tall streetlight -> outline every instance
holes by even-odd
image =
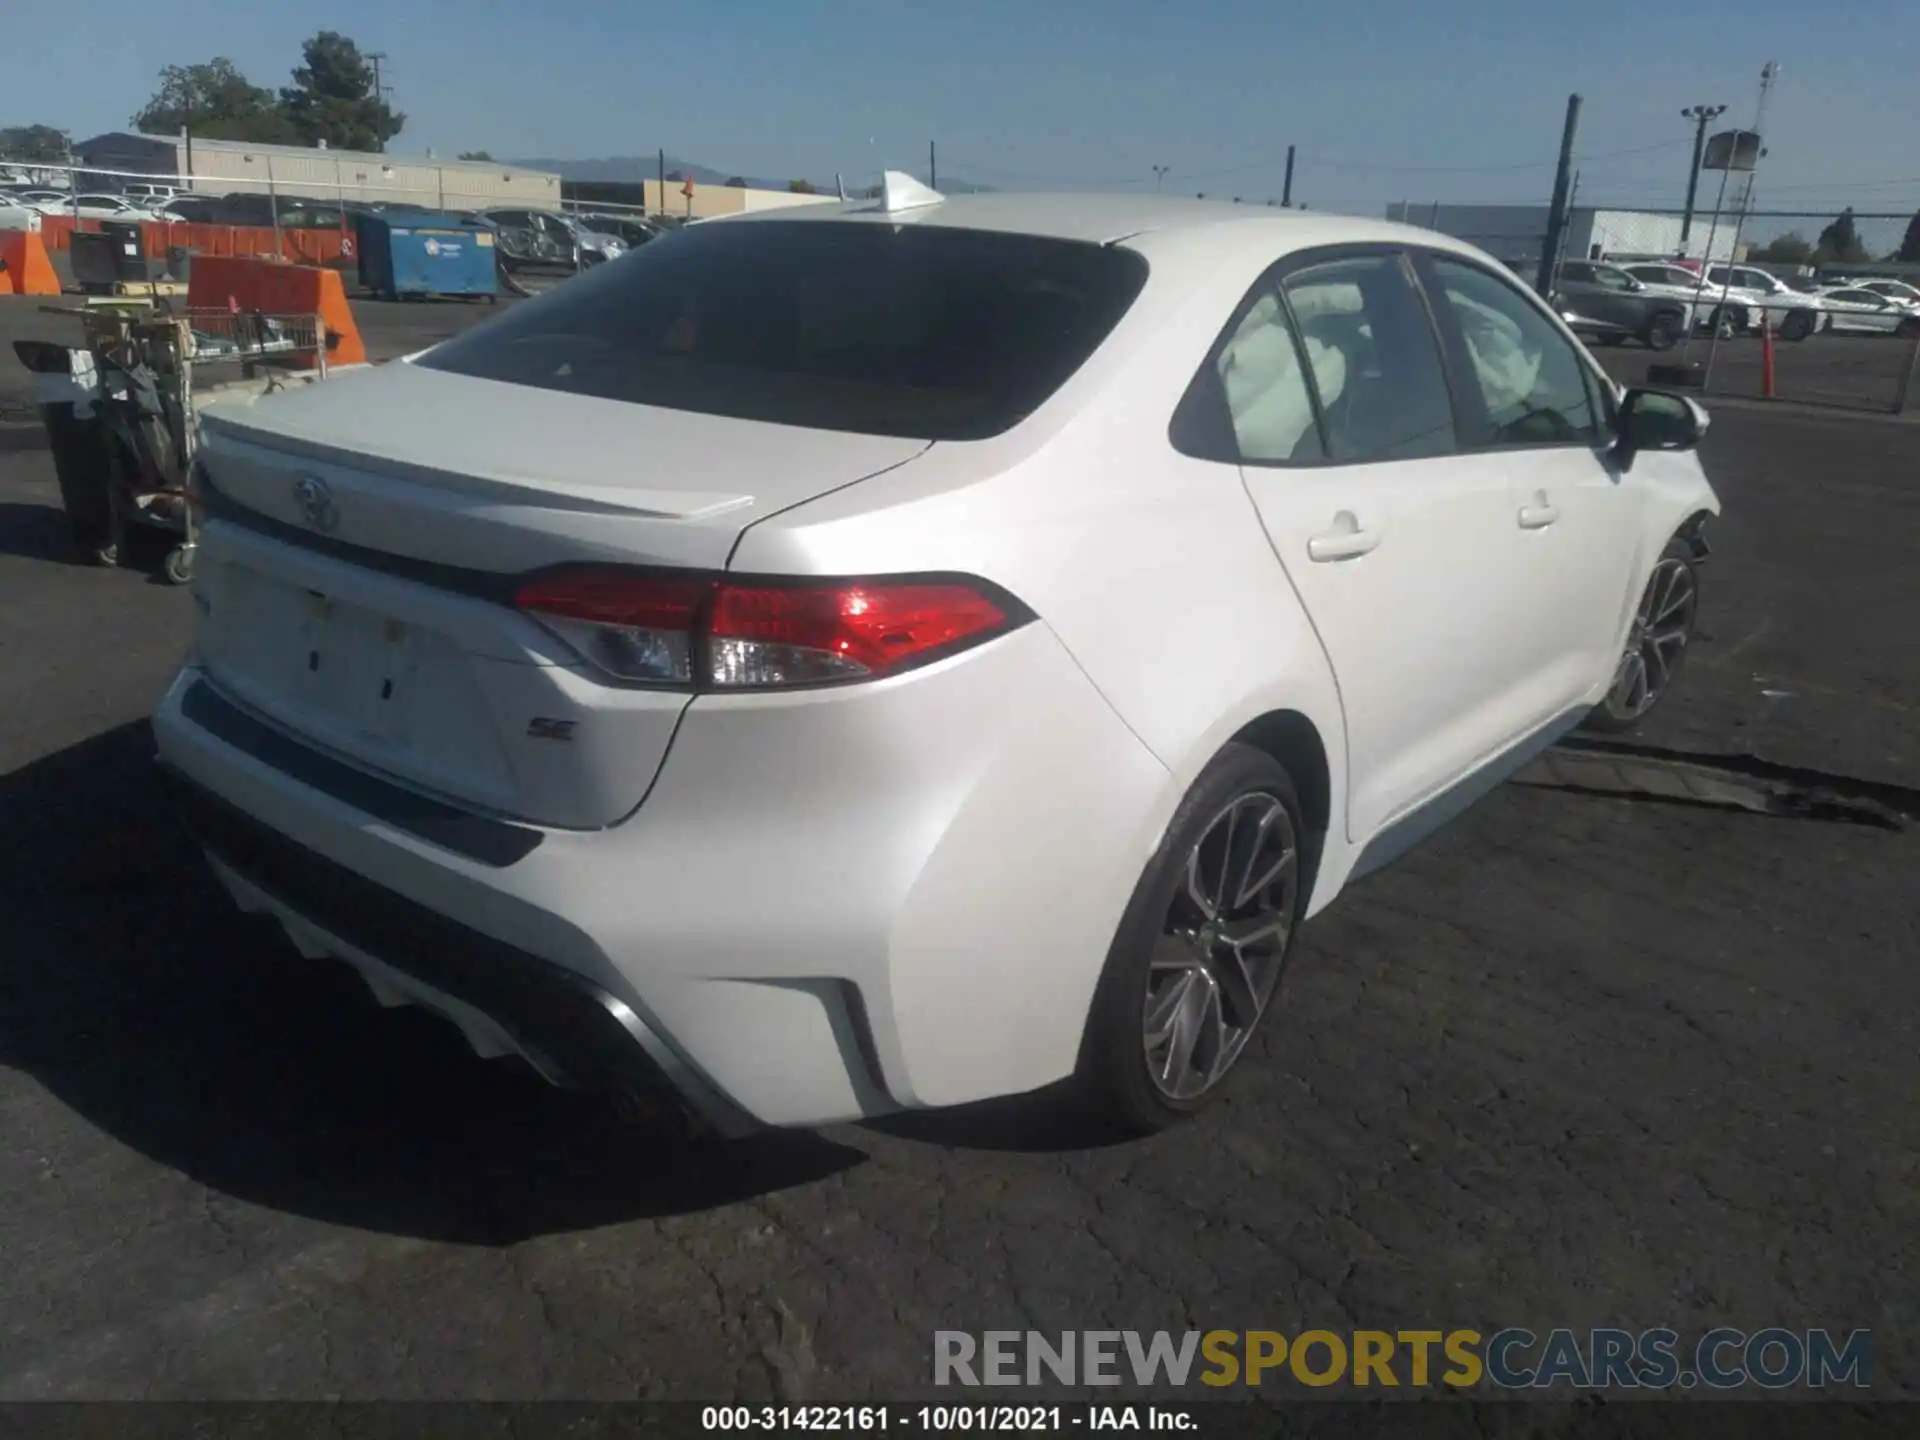
[[[1681,256],[1685,255],[1686,244],[1689,237],[1697,193],[1697,186],[1703,158],[1707,126],[1729,108],[1725,104],[1713,105],[1700,104],[1682,108],[1682,117],[1697,122],[1680,237]]]
[[[1161,189],[1165,177],[1170,171],[1170,167],[1156,164],[1151,167],[1156,177],[1156,191]]]

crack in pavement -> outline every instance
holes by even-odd
[[[1782,765],[1745,755],[1698,755],[1627,743],[1576,739],[1562,742],[1517,774],[1511,782],[1522,787],[1648,803],[1742,811],[1771,817],[1837,822],[1899,832],[1920,815],[1920,788]]]

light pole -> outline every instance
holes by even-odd
[[[1170,167],[1157,164],[1151,167],[1156,177],[1156,192],[1161,189],[1165,177],[1170,171]]]
[[[1687,241],[1689,237],[1697,193],[1697,185],[1703,159],[1705,135],[1708,125],[1727,110],[1726,104],[1712,105],[1702,104],[1686,107],[1680,112],[1684,118],[1694,120],[1696,128],[1680,238],[1680,256],[1685,257]]]

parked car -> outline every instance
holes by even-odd
[[[70,192],[47,188],[22,187],[11,191],[5,196],[9,203],[33,207],[40,207],[51,204],[66,204],[70,198]]]
[[[1838,332],[1869,333],[1886,333],[1908,336],[1920,334],[1920,308],[1862,288],[1842,287],[1822,292],[1830,330]]]
[[[1906,282],[1892,279],[1866,279],[1853,282],[1853,287],[1873,293],[1895,301],[1920,306],[1920,288]]]
[[[1543,301],[1470,245],[1409,226],[1150,196],[938,196],[893,175],[886,200],[807,215],[738,215],[664,238],[412,358],[202,418],[197,636],[154,721],[164,773],[238,903],[282,922],[302,952],[353,966],[379,998],[448,1015],[483,1055],[520,1055],[550,1080],[671,1091],[718,1129],[822,1123],[1075,1084],[1131,1129],[1169,1125],[1216,1096],[1270,1008],[1301,923],[1577,724],[1629,729],[1667,694],[1693,633],[1705,522],[1721,508],[1693,452],[1708,418],[1690,398],[1616,386]]]
[[[1635,337],[1633,332],[1623,325],[1612,321],[1601,320],[1583,313],[1562,294],[1555,292],[1550,298],[1550,302],[1565,324],[1577,337],[1590,344],[1619,344]]]
[[[1727,291],[1708,286],[1700,274],[1680,265],[1664,262],[1630,262],[1620,266],[1630,276],[1648,286],[1649,292],[1687,301],[1693,305],[1698,328],[1717,332],[1723,337],[1730,337],[1754,327],[1761,312],[1761,296],[1738,290]]]
[[[190,223],[230,223],[225,220],[225,201],[219,197],[199,195],[182,195],[168,202],[167,209],[181,220]]]
[[[39,202],[36,206],[43,214],[78,216],[84,218],[130,221],[143,221],[154,219],[152,210],[118,195],[99,193],[84,193],[76,195],[62,195],[56,199]]]
[[[592,231],[571,217],[545,210],[493,209],[471,213],[470,217],[494,229],[502,266],[512,275],[571,275],[624,254],[626,247],[618,238]]]
[[[1595,261],[1565,261],[1559,267],[1557,290],[1573,310],[1590,321],[1608,321],[1654,350],[1669,350],[1685,339],[1695,324],[1695,302],[1656,292],[1618,266]]]
[[[43,217],[40,211],[32,207],[10,203],[4,199],[0,199],[0,230],[21,230],[37,232],[42,229]]]
[[[125,198],[137,205],[152,208],[167,206],[177,197],[185,193],[173,185],[161,182],[134,181],[123,185],[121,193]]]
[[[657,238],[663,233],[660,227],[647,220],[632,216],[591,213],[578,216],[579,221],[595,232],[613,237],[621,241],[625,249],[635,249]]]
[[[1822,327],[1824,306],[1819,294],[1801,293],[1770,272],[1751,266],[1734,265],[1730,266],[1713,265],[1706,268],[1705,279],[1713,293],[1731,290],[1758,296],[1762,313],[1781,338],[1788,341],[1802,340]]]
[[[557,219],[577,236],[586,264],[595,264],[616,258],[627,250],[627,246],[621,238],[585,221],[580,217],[568,214],[553,215],[549,213],[546,218]]]

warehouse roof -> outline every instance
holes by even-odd
[[[367,152],[312,146],[274,144],[195,137],[191,140],[195,151],[295,157],[304,159],[327,158],[349,163],[364,162],[388,166],[435,167],[452,171],[470,171],[545,176],[551,172],[532,170],[497,161],[461,161],[429,155],[405,155],[386,152]],[[73,151],[85,161],[90,150],[145,145],[156,149],[178,147],[181,142],[179,136],[138,134],[131,132],[108,132],[74,144]]]

